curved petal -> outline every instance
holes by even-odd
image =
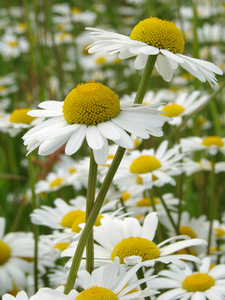
[[[65,150],[65,154],[67,155],[71,155],[75,153],[81,146],[85,137],[86,131],[86,125],[81,125],[78,129],[74,131],[68,140],[66,144]]]
[[[99,150],[104,146],[104,142],[103,137],[99,130],[98,130],[97,126],[88,126],[86,132],[86,139],[89,146],[91,148],[94,150]]]
[[[107,161],[108,157],[109,151],[108,143],[106,138],[102,137],[103,139],[103,146],[102,148],[97,150],[93,150],[94,158],[97,164],[103,164]]]
[[[166,57],[166,56],[159,54],[157,58],[156,65],[156,67],[158,71],[165,81],[170,82],[172,79],[173,75],[173,71],[169,58]]]

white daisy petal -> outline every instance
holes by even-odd
[[[144,68],[146,64],[148,56],[144,54],[140,53],[139,53],[136,58],[134,64],[134,68],[138,70],[140,70]]]
[[[170,82],[172,79],[173,74],[173,70],[172,70],[170,61],[166,56],[162,55],[158,55],[156,63],[156,67],[158,71],[165,81]]]
[[[102,148],[98,150],[95,150],[94,148],[93,152],[96,163],[101,165],[102,164],[106,163],[107,159],[108,159],[109,149],[107,139],[103,137],[103,141],[104,143]]]
[[[41,108],[48,110],[59,110],[61,109],[62,111],[62,107],[64,103],[65,102],[61,102],[52,100],[50,101],[45,101],[38,104],[38,107]]]
[[[89,146],[91,148],[94,150],[99,150],[104,146],[104,142],[103,137],[100,132],[96,126],[88,126],[86,132],[86,139]]]
[[[68,140],[65,148],[65,152],[67,155],[71,155],[75,153],[81,146],[85,137],[86,131],[86,127],[85,125],[81,125],[77,130],[73,132]]]
[[[105,136],[107,139],[116,140],[120,138],[121,138],[121,132],[117,126],[110,120],[111,121],[103,122],[98,124],[98,128],[103,136]]]
[[[66,136],[64,136],[59,139],[55,139],[47,140],[41,143],[39,149],[38,154],[42,156],[44,156],[49,155],[53,153],[57,150],[65,143],[68,138],[67,134]]]

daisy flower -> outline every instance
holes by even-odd
[[[70,228],[74,232],[79,232],[80,230],[79,226],[81,223],[85,223],[86,215],[85,211],[86,209],[86,197],[82,196],[79,196],[74,199],[69,201],[69,204],[65,201],[59,198],[57,198],[54,202],[55,207],[53,208],[48,206],[44,206],[44,205],[39,208],[35,209],[30,215],[32,223],[47,226],[53,229],[63,229]],[[100,219],[104,217],[103,211],[115,210],[116,202],[112,201],[102,207],[101,212],[103,215],[99,215],[96,221],[95,226],[100,226]]]
[[[176,146],[168,150],[168,141],[163,141],[155,152],[154,148],[149,149],[145,149],[141,151],[135,150],[126,155],[121,163],[114,180],[115,184],[119,186],[122,191],[131,185],[132,186],[144,186],[146,190],[150,188],[154,185],[157,186],[161,186],[167,183],[169,183],[175,186],[176,182],[171,176],[180,174],[182,172],[179,161],[184,155],[179,153],[179,146]]]
[[[154,279],[151,283],[152,288],[163,289],[170,289],[156,298],[158,300],[171,300],[182,299],[189,300],[187,299],[195,300],[199,299],[204,300],[220,300],[225,299],[225,268],[223,264],[214,266],[216,267],[210,268],[210,259],[211,258],[207,257],[202,260],[202,264],[197,272],[192,270],[187,264],[184,270],[179,269],[177,266],[173,265],[168,266],[170,269],[159,272],[160,277]]]
[[[39,194],[45,192],[57,191],[58,190],[64,186],[67,186],[72,184],[69,182],[67,174],[64,173],[63,170],[59,170],[58,172],[51,172],[46,176],[45,180],[39,180],[35,185],[35,190],[36,194]]]
[[[184,50],[184,40],[181,32],[173,22],[166,21],[156,18],[151,17],[140,22],[134,27],[129,37],[127,36],[94,28],[85,28],[91,31],[91,36],[96,42],[89,47],[89,52],[92,53],[99,51],[105,51],[111,54],[119,53],[119,58],[124,59],[136,56],[134,64],[135,69],[143,69],[146,64],[148,56],[153,55],[157,55],[156,68],[165,81],[171,81],[173,76],[173,71],[178,68],[179,65],[203,82],[208,81],[211,85],[216,82],[215,74],[223,75],[223,71],[212,63],[203,60],[192,58],[182,54]]]
[[[206,136],[205,138],[197,137],[192,137],[184,138],[180,140],[182,149],[183,152],[187,152],[191,153],[195,151],[204,150],[205,150],[211,155],[216,155],[219,151],[225,154],[225,138],[222,138],[218,136]]]
[[[185,157],[183,161],[183,168],[186,175],[189,176],[193,175],[195,173],[205,171],[203,172],[208,172],[212,170],[212,161],[202,158],[198,161],[194,161],[191,159],[187,157]],[[215,163],[215,173],[225,172],[225,162],[217,162],[219,163]]]
[[[13,290],[14,285],[20,289],[24,289],[27,283],[26,278],[26,274],[32,272],[32,263],[27,260],[27,258],[33,258],[33,240],[32,236],[28,233],[20,232],[4,234],[5,228],[5,219],[1,217],[0,220],[0,279],[0,295]]]
[[[20,293],[19,291],[15,297],[10,294],[5,294],[2,296],[2,300],[29,300],[29,299],[25,291],[20,291]]]
[[[189,212],[185,211],[183,211],[180,218],[179,231],[180,234],[189,236],[191,238],[197,238],[204,239],[206,242],[208,239],[209,227],[209,223],[207,220],[205,215],[202,215],[197,218],[193,217],[190,216]],[[160,222],[166,229],[167,227],[167,232],[170,237],[173,237],[176,233],[166,213],[164,213],[164,215],[160,217]],[[205,254],[205,249],[202,247],[195,247],[192,249],[190,249],[191,254],[196,255]],[[179,223],[178,222],[179,215],[173,212],[172,211],[171,216],[175,224]],[[213,238],[212,243],[213,244],[215,244]]]
[[[13,137],[15,136],[24,129],[27,129],[39,124],[45,119],[43,118],[32,117],[26,114],[33,109],[27,108],[19,108],[21,109],[16,109],[10,114],[7,113],[2,115],[0,119],[0,130],[7,132]]]
[[[152,296],[158,292],[148,287],[146,289],[142,290],[139,289],[139,285],[144,282],[150,281],[155,277],[149,276],[143,279],[137,280],[135,275],[138,270],[141,266],[141,264],[136,265],[128,271],[124,273],[124,268],[120,267],[119,261],[118,257],[112,264],[99,268],[93,271],[91,275],[85,270],[79,272],[78,275],[79,284],[84,289],[80,292],[75,291],[77,290],[72,290],[69,295],[62,294],[63,287],[59,287],[58,289],[54,290],[47,288],[40,289],[31,299],[34,300],[46,300],[54,298],[58,300],[71,300],[94,299],[102,300],[109,299],[119,299],[123,300],[128,299],[143,299],[143,297]]]
[[[165,263],[171,262],[177,264],[182,267],[183,263],[179,259],[185,259],[197,262],[199,262],[198,258],[191,255],[175,255],[174,253],[184,248],[196,245],[204,246],[207,244],[204,240],[198,239],[190,239],[186,236],[176,236],[162,242],[157,245],[153,242],[158,223],[157,213],[153,212],[147,215],[143,222],[143,226],[141,226],[136,218],[128,217],[123,220],[106,218],[101,220],[101,226],[95,228],[94,233],[94,238],[97,243],[94,252],[96,265],[106,264],[114,261],[115,257],[118,256],[121,264],[134,265],[141,262],[147,266],[154,266],[155,262],[159,261]],[[62,256],[66,256],[73,257],[78,242],[76,241],[69,246],[62,254]],[[67,266],[71,266],[71,259],[67,262]],[[174,242],[176,239],[186,239],[178,242]],[[166,246],[165,245],[173,241],[173,243]]]
[[[108,144],[107,139],[113,140],[118,145],[125,148],[133,148],[133,143],[132,138],[128,135],[126,131],[145,139],[148,139],[150,135],[160,136],[164,135],[160,127],[170,118],[159,115],[160,111],[154,109],[150,109],[149,106],[136,105],[126,102],[120,102],[117,96],[112,90],[98,82],[89,82],[79,85],[68,94],[64,101],[45,101],[38,106],[44,110],[36,110],[27,113],[31,116],[36,117],[50,117],[46,121],[30,130],[24,135],[23,139],[29,153],[39,146],[39,155],[48,155],[54,152],[66,143],[65,150],[65,155],[72,155],[80,148],[85,138],[89,146],[93,150],[95,161],[99,164],[104,164],[108,157]]]

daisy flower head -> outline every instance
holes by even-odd
[[[2,296],[2,300],[29,300],[27,293],[24,291],[20,291],[20,293],[19,291],[15,297],[10,294],[5,294]]]
[[[4,131],[9,133],[11,137],[14,137],[24,129],[27,129],[36,125],[42,122],[43,118],[32,117],[26,114],[33,109],[29,108],[19,108],[14,110],[13,110],[11,114],[6,113],[5,115],[4,113],[0,119],[0,130]]]
[[[205,150],[211,155],[216,155],[219,151],[225,154],[225,136],[224,138],[217,136],[207,136],[203,138],[199,137],[190,137],[181,139],[181,145],[182,151],[188,153],[186,152],[191,153],[195,151]]]
[[[157,300],[170,300],[187,299],[194,300],[198,299],[205,300],[220,300],[225,299],[225,287],[224,283],[225,277],[225,266],[221,264],[215,266],[211,269],[210,261],[210,257],[206,257],[202,260],[202,264],[198,267],[198,271],[193,271],[187,264],[184,270],[179,269],[176,265],[170,265],[168,270],[164,270],[159,273],[159,278],[154,278],[151,284],[152,288],[163,289],[170,289],[157,297]]]
[[[153,279],[153,276],[147,276],[146,278],[139,280],[135,277],[136,273],[141,266],[140,264],[135,266],[128,271],[121,267],[119,263],[118,257],[113,263],[95,270],[90,274],[85,270],[80,271],[78,274],[78,278],[79,284],[82,289],[81,293],[76,291],[77,290],[73,290],[67,295],[62,293],[64,287],[61,286],[55,290],[47,288],[40,289],[31,299],[34,300],[46,300],[55,298],[59,300],[85,300],[83,299],[101,300],[110,299],[115,300],[119,299],[123,300],[128,299],[143,299],[143,297],[152,296],[158,292],[148,287],[144,290],[140,290],[138,286],[142,283]]]
[[[12,291],[15,287],[19,289],[23,289],[27,286],[26,273],[32,273],[32,263],[28,261],[28,258],[33,258],[33,240],[32,236],[28,233],[21,232],[11,233],[4,234],[5,228],[5,219],[0,217],[0,279],[0,295],[3,295],[4,293]]]
[[[157,136],[162,136],[163,134],[161,127],[165,121],[169,119],[168,117],[160,116],[160,111],[153,109],[145,105],[136,105],[132,103],[120,101],[114,92],[106,86],[98,82],[87,82],[82,84],[78,84],[66,97],[64,101],[50,101],[42,102],[39,106],[42,110],[34,110],[27,113],[31,116],[36,117],[40,116],[45,117],[49,117],[49,119],[31,129],[22,137],[29,153],[39,146],[39,154],[45,156],[54,152],[66,143],[65,150],[65,155],[72,155],[80,148],[85,138],[89,147],[93,150],[95,161],[99,164],[103,164],[107,161],[108,155],[108,139],[112,140],[118,145],[124,148],[133,148],[133,143],[132,138],[126,133],[128,132],[142,138],[147,139],[152,135]]]
[[[135,150],[125,156],[115,176],[115,183],[119,186],[122,191],[131,185],[136,187],[139,186],[139,188],[144,186],[146,190],[154,186],[162,186],[168,183],[174,185],[177,183],[172,176],[178,175],[182,172],[181,165],[179,161],[183,158],[183,154],[179,154],[179,146],[176,146],[168,150],[168,141],[163,141],[159,146],[157,150],[153,148],[149,149],[145,149],[141,151]]]
[[[148,267],[154,266],[155,262],[159,261],[166,264],[171,262],[182,267],[183,263],[179,259],[186,259],[199,263],[199,259],[196,257],[191,255],[173,254],[176,252],[184,248],[196,245],[204,246],[207,244],[204,240],[198,239],[190,239],[186,236],[176,236],[157,244],[153,241],[158,223],[157,213],[153,212],[147,215],[144,220],[143,225],[140,225],[136,218],[128,217],[122,220],[120,219],[105,218],[101,220],[101,226],[95,228],[94,233],[94,238],[97,243],[95,246],[95,260],[96,266],[111,263],[118,256],[121,264],[130,265],[134,265],[141,263]],[[76,241],[62,253],[62,256],[73,257],[78,242]],[[67,262],[67,266],[71,266],[71,259]],[[174,242],[176,239],[183,239],[182,241]],[[166,244],[173,241],[173,243],[166,245]]]
[[[184,40],[181,32],[173,22],[161,20],[155,17],[151,17],[138,23],[133,29],[129,37],[127,36],[94,28],[87,27],[86,29],[91,31],[91,36],[96,42],[89,47],[89,52],[92,53],[99,51],[109,52],[109,54],[119,53],[119,58],[124,59],[137,56],[136,57],[134,64],[135,69],[143,69],[146,64],[148,56],[157,55],[156,66],[157,70],[164,80],[168,82],[172,80],[174,70],[178,68],[179,65],[203,82],[208,81],[211,85],[217,82],[215,74],[223,75],[223,71],[212,63],[198,59],[192,58],[182,54],[184,50]]]

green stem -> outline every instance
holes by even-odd
[[[117,170],[125,152],[125,148],[118,147],[117,151],[103,182],[93,207],[87,220],[84,228],[79,240],[73,259],[71,267],[65,287],[64,293],[67,294],[73,289],[79,268],[82,257],[89,234],[93,227],[105,198],[105,197],[112,182],[114,176]],[[136,97],[134,103],[141,104],[148,86],[151,75],[157,56],[149,56],[141,81],[139,85]]]
[[[34,242],[34,282],[35,294],[38,290],[38,244],[39,230],[38,225],[33,224]],[[32,195],[32,207],[33,211],[37,207],[35,189],[35,178],[33,165],[31,157],[31,153],[27,158],[28,158],[28,166],[30,182],[30,186]]]
[[[141,268],[140,267],[136,273],[137,277],[139,280],[144,278],[144,273],[142,267]],[[145,290],[143,289],[147,288],[147,285],[145,281],[144,283],[140,284],[141,290]],[[150,296],[146,297],[143,299],[147,300],[150,300]]]
[[[167,206],[161,194],[157,188],[155,186],[155,189],[159,198],[160,198],[160,200],[163,206],[166,211],[168,217],[177,235],[179,235],[179,230],[178,230],[176,225],[171,215],[170,211]]]
[[[97,163],[96,163],[93,155],[93,151],[91,149],[90,160],[89,174],[88,183],[87,195],[86,210],[86,222],[90,214],[94,204],[96,187],[97,177],[97,173],[98,167]],[[86,249],[86,270],[90,273],[90,275],[93,270],[94,266],[94,247],[93,228],[90,232],[87,242]]]
[[[207,255],[210,255],[211,239],[212,235],[213,221],[215,217],[217,208],[217,203],[215,195],[215,158],[216,157],[212,156],[212,164],[211,177],[210,193],[209,210],[209,218],[210,224],[208,238],[208,242]]]
[[[148,58],[143,74],[141,80],[139,84],[137,93],[135,98],[134,103],[139,104],[141,104],[143,100],[145,93],[148,87],[153,69],[157,58],[157,55],[150,55]]]

